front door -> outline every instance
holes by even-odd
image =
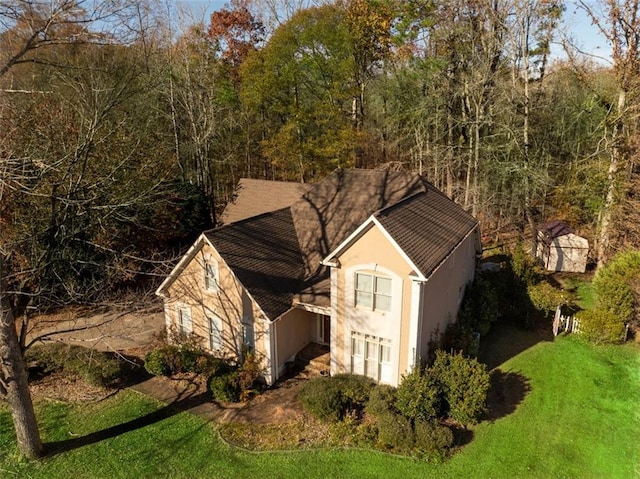
[[[317,315],[318,333],[318,343],[329,345],[330,343],[330,316],[326,315],[319,314]]]

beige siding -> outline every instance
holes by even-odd
[[[332,343],[331,347],[332,365],[332,373],[350,372],[351,362],[351,344],[350,340],[352,331],[390,340],[392,341],[391,352],[393,370],[391,384],[397,384],[401,374],[407,370],[408,339],[411,299],[411,281],[407,278],[412,271],[408,263],[389,241],[377,226],[373,226],[352,245],[339,256],[340,268],[334,269],[331,274],[337,274],[337,287],[338,297],[334,304],[332,323]],[[392,278],[392,307],[390,312],[377,312],[354,306],[354,279],[356,271],[371,272]]]
[[[203,347],[209,350],[209,323],[207,318],[215,315],[222,320],[222,349],[220,353],[226,357],[237,358],[242,344],[242,323],[252,326],[256,352],[261,359],[266,379],[270,381],[270,360],[271,352],[269,332],[269,322],[264,316],[258,306],[251,298],[214,249],[205,241],[202,247],[195,254],[175,281],[167,288],[165,302],[165,314],[168,331],[176,330],[178,326],[178,312],[181,307],[188,307],[191,311],[193,333],[201,337]],[[212,261],[217,264],[218,276],[218,289],[209,291],[205,286],[205,274],[204,267],[205,261]]]
[[[423,291],[420,333],[419,340],[419,353],[422,358],[426,358],[428,351],[428,344],[433,334],[437,333],[443,334],[450,321],[455,321],[460,304],[463,298],[466,285],[473,281],[476,258],[476,247],[478,243],[477,228],[474,233],[468,236],[446,260],[435,271],[423,286]]]

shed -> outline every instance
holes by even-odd
[[[537,241],[536,256],[543,264],[546,269],[550,271],[565,272],[575,272],[584,273],[586,269],[587,260],[589,248],[588,240],[575,234],[575,233],[566,223],[559,221],[552,221],[539,227],[537,233]]]

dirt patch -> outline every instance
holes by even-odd
[[[37,380],[30,382],[30,391],[34,401],[49,400],[54,400],[75,403],[93,402],[101,400],[113,394],[116,390],[109,389],[90,385],[81,378],[60,372],[54,372]]]
[[[129,355],[140,357],[159,343],[159,339],[162,335],[164,330],[164,315],[159,305],[154,305],[146,308],[124,309],[76,307],[65,308],[49,314],[44,314],[33,317],[30,322],[30,329],[27,336],[27,343],[40,340],[49,341],[57,341],[96,349],[102,351],[116,351],[125,352]]]

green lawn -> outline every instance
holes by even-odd
[[[325,450],[267,453],[250,453],[228,446],[219,439],[214,426],[186,413],[172,415],[158,403],[128,390],[99,403],[73,406],[57,402],[42,402],[38,409],[44,440],[69,450],[41,462],[31,462],[18,459],[8,412],[0,407],[0,478],[20,477],[77,479],[82,478],[197,477],[322,478],[420,478],[539,478],[562,477],[591,478],[640,478],[640,460],[637,439],[640,435],[640,352],[637,346],[593,347],[573,338],[558,338],[555,342],[543,341],[529,346],[527,336],[532,334],[509,329],[506,336],[495,336],[494,348],[506,343],[527,345],[521,352],[501,365],[502,373],[526,378],[529,390],[521,401],[504,416],[475,426],[473,440],[443,464],[430,464],[368,451],[342,450]]]

